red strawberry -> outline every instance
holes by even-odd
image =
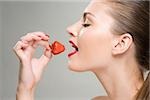
[[[52,52],[55,56],[56,55],[64,51],[65,49],[64,45],[60,43],[57,41],[56,41],[51,45],[53,46],[50,46],[52,50]]]

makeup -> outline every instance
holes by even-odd
[[[78,48],[76,44],[72,41],[69,41],[70,44],[72,44],[72,46],[75,50],[72,52],[68,54],[68,58],[69,57],[73,55],[78,52]]]

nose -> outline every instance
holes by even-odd
[[[77,37],[80,32],[81,26],[79,22],[76,23],[72,25],[67,28],[67,32],[72,36],[75,37]]]

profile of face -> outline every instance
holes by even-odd
[[[72,37],[69,40],[73,47],[76,48],[75,52],[69,54],[69,69],[73,70],[74,71],[91,71],[96,69],[105,68],[111,59],[112,57],[112,44],[114,40],[114,34],[111,33],[111,28],[114,23],[114,22],[113,18],[106,13],[107,7],[106,5],[101,5],[99,1],[99,3],[95,2],[99,0],[93,0],[86,8],[82,17],[79,21],[72,25],[67,28],[68,33],[70,33]]]

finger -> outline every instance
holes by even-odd
[[[33,34],[38,36],[42,38],[44,40],[48,40],[50,38],[49,35],[43,32],[33,32]]]
[[[45,49],[44,53],[39,59],[40,63],[41,61],[41,66],[44,66],[42,67],[46,66],[52,57],[52,55],[51,50],[49,50]]]
[[[13,49],[16,51],[20,50],[21,48],[21,50],[25,49],[28,45],[28,44],[21,42],[23,41],[18,41],[14,47]]]
[[[44,53],[42,57],[45,57],[49,59],[52,57],[52,53],[50,48],[50,50],[46,49],[45,48]]]
[[[33,46],[32,44],[32,48],[30,48],[31,54],[33,55],[35,51],[38,46],[41,46],[48,50],[52,49],[49,47],[49,45],[48,41],[40,40],[38,41],[34,41]]]
[[[32,33],[28,33],[28,34],[22,37],[21,38],[22,41],[29,44],[29,45],[33,45],[34,41],[38,41],[42,39],[42,38],[37,36]]]
[[[44,47],[45,48],[49,50],[51,49],[49,45],[49,42],[47,41],[42,40],[38,41],[35,41],[32,46],[36,49],[39,45]]]
[[[33,34],[29,34],[28,32],[28,34],[22,37],[21,38],[22,41],[28,43],[26,42],[30,42],[36,40],[37,41],[42,39],[42,38],[37,36]]]
[[[17,56],[21,57],[22,53],[23,55],[23,51],[27,46],[28,48],[28,44],[23,43],[22,41],[18,41],[14,47],[13,48],[13,49],[17,55]]]

